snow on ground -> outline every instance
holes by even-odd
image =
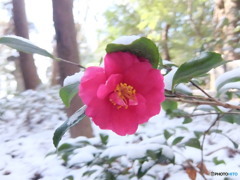
[[[185,180],[189,179],[182,165],[190,161],[195,165],[201,161],[201,151],[195,148],[189,147],[184,148],[180,143],[174,146],[170,145],[176,137],[183,136],[182,143],[195,136],[194,132],[199,131],[205,131],[213,121],[216,116],[203,116],[195,118],[192,123],[182,125],[183,119],[179,118],[169,120],[164,111],[160,114],[154,117],[147,123],[141,125],[135,135],[123,136],[119,136],[107,130],[100,130],[95,126],[93,126],[97,137],[89,139],[82,137],[75,139],[71,139],[67,133],[61,143],[68,143],[73,144],[81,140],[85,140],[90,142],[90,144],[96,144],[100,143],[99,132],[110,136],[107,145],[107,150],[99,149],[91,145],[87,145],[74,151],[75,154],[70,157],[69,163],[73,167],[64,165],[63,161],[56,154],[46,156],[47,154],[55,151],[52,141],[53,132],[66,118],[64,111],[64,107],[58,96],[58,87],[48,90],[26,91],[10,99],[5,98],[0,100],[0,132],[1,136],[0,143],[0,180],[35,180],[39,179],[48,180],[61,180],[70,175],[74,176],[74,180],[95,179],[101,176],[101,166],[93,167],[97,170],[91,177],[81,176],[89,168],[85,166],[74,166],[74,164],[82,164],[93,161],[96,157],[95,155],[100,153],[100,157],[119,157],[119,162],[132,168],[132,172],[136,172],[140,164],[133,160],[144,156],[147,150],[155,150],[161,148],[165,156],[170,157],[175,156],[176,165],[171,164],[167,165],[153,165],[153,161],[149,161],[143,164],[143,169],[151,167],[150,174],[155,176],[159,179],[163,179],[164,176],[168,174],[167,180]],[[239,179],[240,173],[240,160],[239,149],[234,149],[233,144],[228,138],[220,134],[212,133],[206,139],[204,149],[204,157],[206,166],[209,171],[220,172],[237,172],[239,175],[234,179]],[[239,125],[234,125],[224,122],[218,123],[213,129],[221,130],[233,140],[239,144],[240,140],[239,134],[240,130]],[[175,135],[166,140],[163,135],[163,130],[167,130]],[[225,164],[214,165],[213,161],[214,158],[220,160],[224,160]],[[223,179],[223,177],[216,177],[207,176],[207,179]],[[118,178],[129,180],[124,175]],[[154,179],[149,177],[144,177],[143,180]],[[196,179],[204,179],[198,174]],[[138,179],[134,176],[132,180]],[[132,160],[135,163],[131,164]]]

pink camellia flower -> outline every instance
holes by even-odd
[[[148,121],[150,117],[154,116],[160,112],[160,103],[164,101],[164,89],[163,76],[161,75],[159,70],[152,68],[151,64],[146,59],[140,58],[135,55],[128,52],[114,52],[106,55],[104,59],[104,67],[91,67],[87,68],[82,79],[80,84],[79,95],[84,103],[87,105],[86,114],[87,116],[91,117],[95,124],[99,126],[102,129],[109,129],[120,135],[132,134],[136,132],[138,125]]]

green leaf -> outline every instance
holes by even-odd
[[[204,133],[201,131],[194,131],[194,134],[198,140]]]
[[[4,36],[0,38],[0,44],[2,44],[10,47],[19,51],[31,54],[38,54],[44,56],[49,57],[54,59],[55,58],[52,54],[45,50],[33,44],[32,43],[32,42],[27,39],[21,38],[23,37],[15,36]]]
[[[238,114],[224,114],[221,119],[221,121],[224,121],[232,124],[236,123],[236,124],[240,125],[240,119]]]
[[[204,52],[206,53],[201,53],[201,55],[181,65],[176,72],[173,78],[173,83],[172,88],[177,84],[181,83],[182,82],[188,82],[194,77],[198,77],[203,75],[209,71],[213,68],[215,68],[218,66],[223,64],[224,62],[220,54],[212,52]]]
[[[135,54],[136,56],[143,57],[149,60],[152,65],[154,68],[158,68],[159,63],[162,67],[162,60],[159,54],[159,52],[157,46],[149,39],[145,37],[142,37],[134,41],[130,44],[126,45],[122,44],[116,44],[112,43],[108,44],[106,48],[106,52],[109,53],[121,51],[128,52]]]
[[[155,151],[151,150],[147,150],[146,152],[147,156],[154,160],[157,160],[158,156],[157,158],[157,153]]]
[[[166,130],[164,130],[164,136],[166,140],[170,138],[173,134]]]
[[[152,166],[145,168],[141,167],[143,166],[141,165],[138,170],[137,175],[138,180],[139,179],[143,177],[152,167]]]
[[[219,158],[215,157],[213,159],[214,164],[217,165],[221,164],[225,164],[225,161],[223,160],[219,160],[217,159]]]
[[[74,180],[74,177],[71,175],[68,176],[63,179],[64,180]]]
[[[60,89],[59,94],[62,100],[66,107],[69,107],[72,99],[73,99],[73,98],[78,92],[79,82],[65,86]]]
[[[86,106],[81,107],[78,111],[77,111],[66,121],[59,127],[55,130],[53,138],[53,143],[55,147],[57,147],[59,143],[62,138],[62,137],[68,129],[73,126],[80,122],[86,115],[85,114]]]
[[[172,145],[176,145],[177,143],[181,142],[184,137],[180,136],[180,137],[175,138],[172,143]]]
[[[202,149],[199,141],[197,138],[192,138],[188,140],[185,144],[187,146],[193,147],[198,149]]]
[[[67,143],[62,144],[58,149],[58,152],[63,151],[68,151],[68,150],[73,148],[76,146],[72,146],[74,145]]]
[[[237,83],[233,83],[236,82],[240,81],[240,75],[239,71],[240,71],[238,67],[237,69],[236,69],[226,72],[218,77],[216,80],[216,89],[221,92],[225,90],[225,87],[224,89],[220,89],[226,84],[231,83],[230,87],[228,88],[234,88],[234,86],[235,84],[237,89],[237,86],[238,88]]]
[[[230,94],[227,94],[229,97],[230,100],[232,98],[232,94],[229,92],[227,91],[234,89],[238,90],[239,91],[240,89],[239,84],[240,84],[239,80],[240,82],[240,76],[239,78],[231,79],[233,81],[238,81],[236,82],[230,82],[230,78],[228,82],[224,82],[226,83],[224,84],[217,86],[221,88],[217,89],[218,91],[218,96],[223,93],[227,92]]]
[[[238,149],[239,145],[238,143],[234,142],[231,138],[224,134],[220,134],[226,137],[228,139],[233,143],[235,149]]]
[[[84,171],[83,176],[90,176],[98,170],[90,170],[85,172]]]
[[[101,133],[100,136],[100,137],[102,144],[106,145],[108,142],[108,140],[109,136]]]
[[[185,117],[184,122],[183,120],[183,124],[191,123],[192,122],[192,118],[188,117]]]
[[[178,105],[179,104],[175,101],[169,100],[165,100],[161,105],[164,110],[166,111],[171,110],[171,111],[177,109]]]

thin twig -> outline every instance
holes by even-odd
[[[199,116],[214,115],[220,115],[223,113],[211,112],[210,113],[206,113],[194,114],[182,115],[177,116],[179,117],[192,117]],[[240,115],[240,112],[224,112],[224,114],[236,114]]]
[[[206,136],[212,128],[216,123],[216,122],[223,116],[219,114],[213,122],[205,132],[204,132],[202,141],[201,150],[201,163],[204,164],[204,144]],[[202,176],[205,180],[206,178],[204,174],[203,173]]]
[[[194,97],[193,96],[191,100],[182,98],[180,97],[170,97],[166,95],[167,96],[165,96],[167,100],[177,101],[185,103],[200,105],[205,105],[220,106],[226,108],[240,110],[240,106],[232,105],[227,103],[223,103],[219,101],[218,102],[212,101],[208,101],[200,100]]]
[[[213,100],[215,99],[211,96],[200,87],[195,83],[192,81],[189,82],[198,89],[204,94],[211,99]]]

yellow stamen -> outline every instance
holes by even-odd
[[[136,95],[136,91],[132,86],[125,83],[119,83],[116,87],[114,91],[110,96],[109,100],[113,105],[117,105],[117,109],[119,109],[123,107],[125,107],[125,109],[127,109],[129,105],[135,105],[137,104]]]

